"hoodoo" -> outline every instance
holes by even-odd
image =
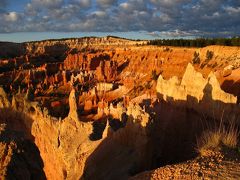
[[[69,96],[69,113],[68,117],[78,121],[79,119],[77,110],[77,106],[76,93],[75,89],[72,89]]]
[[[9,46],[8,52],[0,52],[0,163],[0,176],[6,179],[18,178],[63,179],[73,180],[78,179],[154,179],[179,179],[218,178],[219,173],[224,178],[236,179],[240,178],[239,169],[240,165],[239,144],[240,107],[239,102],[240,62],[239,47],[216,46],[208,46],[201,48],[195,48],[147,45],[150,41],[136,41],[113,37],[97,38],[84,38],[61,40],[48,40],[40,42],[31,42]]]

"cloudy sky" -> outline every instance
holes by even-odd
[[[0,41],[25,41],[38,39],[53,38],[95,35],[117,35],[129,38],[141,38],[145,39],[158,38],[179,38],[183,37],[187,38],[196,37],[226,37],[240,35],[240,0],[0,0]]]

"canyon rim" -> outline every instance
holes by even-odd
[[[0,179],[82,180],[169,179],[240,179],[240,43],[239,32],[240,2],[232,0],[225,1],[203,0],[190,1],[158,0],[25,0],[20,2],[15,0],[1,0],[0,7]]]

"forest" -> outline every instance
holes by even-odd
[[[149,45],[166,46],[170,46],[189,47],[205,47],[210,45],[214,45],[233,46],[240,46],[240,37],[235,37],[231,38],[206,38],[188,39],[162,39],[150,40],[148,44]]]

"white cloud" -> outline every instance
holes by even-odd
[[[236,14],[240,13],[240,7],[232,7],[229,6],[224,8],[229,14]]]
[[[104,11],[96,11],[94,12],[90,15],[95,15],[101,18],[105,17],[106,16],[106,12]]]
[[[8,22],[13,22],[17,21],[19,16],[18,15],[16,12],[10,12],[6,14],[4,14],[4,20]]]
[[[191,2],[191,0],[150,0],[150,2],[156,5],[164,7],[172,7],[177,5]]]
[[[130,4],[126,2],[122,3],[119,5],[119,6],[124,9],[126,10],[130,9]]]

